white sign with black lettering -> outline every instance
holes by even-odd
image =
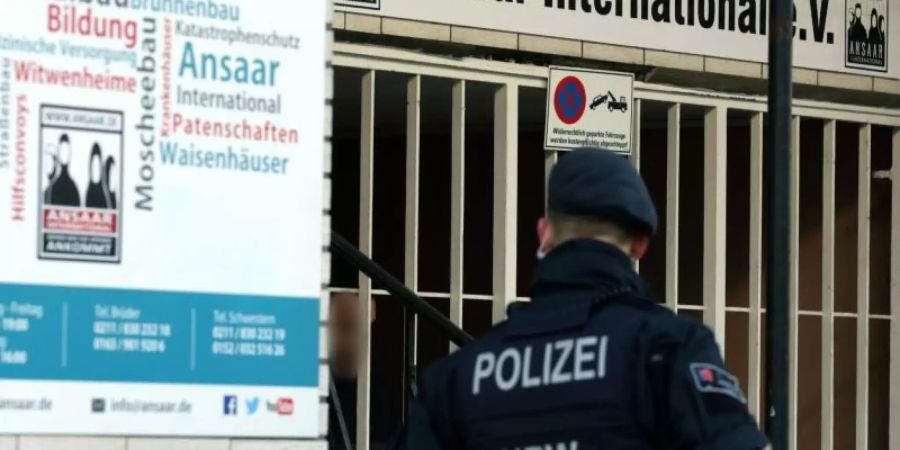
[[[417,0],[338,0],[336,9],[394,18],[560,38],[761,63],[768,62],[769,13],[771,0]],[[794,2],[793,29],[794,66],[809,69],[880,76],[900,79],[900,27],[891,26],[891,19],[900,13],[900,0],[801,0]]]
[[[586,147],[600,148],[624,154],[630,154],[632,138],[633,104],[633,74],[564,68],[550,68],[547,99],[547,115],[545,135],[545,145],[546,149],[568,150]]]

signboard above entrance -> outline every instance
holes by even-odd
[[[378,10],[371,10],[371,2],[359,0],[341,0],[338,9],[388,17],[570,39],[757,62],[767,62],[768,4],[766,0],[418,0],[380,0]],[[794,39],[794,62],[797,67],[819,70],[884,76],[900,79],[900,26],[891,26],[900,16],[900,0],[797,0],[795,4]]]
[[[545,136],[545,149],[568,150],[586,147],[596,147],[624,154],[631,153],[632,129],[633,75],[629,74],[575,69],[551,68],[548,86],[548,100]]]

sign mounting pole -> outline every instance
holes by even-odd
[[[766,258],[767,282],[767,331],[768,335],[767,394],[769,411],[766,428],[774,450],[788,450],[789,435],[788,422],[791,413],[788,409],[789,369],[789,288],[789,247],[791,202],[790,195],[790,169],[792,77],[792,3],[785,1],[771,2],[769,44],[768,126],[766,136],[766,146],[770,153],[764,160],[768,170],[765,207],[769,209],[766,221],[768,253]]]

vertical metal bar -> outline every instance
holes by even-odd
[[[635,168],[640,172],[641,164],[641,112],[642,100],[638,99],[633,99],[633,110],[632,149],[629,158]]]
[[[749,354],[748,405],[750,411],[759,422],[761,418],[761,366],[762,348],[761,329],[762,279],[762,242],[763,238],[762,219],[763,195],[763,113],[754,113],[751,118],[750,127],[750,213],[749,236],[749,304],[750,308],[749,325]]]
[[[466,85],[464,80],[457,80],[454,84],[452,89],[451,150],[451,201],[450,248],[450,319],[458,326],[463,327],[463,273],[464,241],[465,193],[465,120],[466,98]],[[454,351],[457,347],[451,341],[450,352]]]
[[[418,317],[412,308],[406,307],[404,311],[404,380],[405,380],[403,396],[404,400],[403,409],[403,415],[404,419],[408,418],[411,411],[412,403],[417,395],[417,347],[418,325]]]
[[[420,182],[421,108],[421,77],[414,74],[407,83],[406,138],[405,190],[404,265],[404,281],[407,287],[414,292],[418,292],[418,238]],[[405,397],[404,412],[408,412],[408,406],[416,389],[417,357],[417,334],[418,316],[405,307],[404,351],[405,355],[404,362]]]
[[[766,428],[774,450],[788,450],[789,417],[791,413],[788,408],[789,370],[789,255],[783,250],[788,247],[790,231],[789,225],[790,207],[789,183],[792,93],[792,78],[793,2],[771,2],[769,21],[769,70],[768,111],[769,124],[766,140],[770,155],[765,159],[768,169],[766,230],[767,262],[766,266],[767,318],[767,391],[769,413]]]
[[[891,239],[891,281],[890,285],[891,305],[891,349],[890,365],[889,442],[889,450],[900,450],[900,128],[895,128],[893,135],[892,200]]]
[[[834,444],[834,303],[835,277],[835,184],[836,162],[836,122],[832,120],[825,123],[823,133],[823,204],[822,279],[822,382],[821,391],[822,405],[821,450],[833,450]]]
[[[677,310],[678,298],[679,239],[680,161],[680,129],[681,115],[680,104],[669,105],[667,119],[667,180],[666,203],[666,305],[673,311]]]
[[[545,158],[545,168],[544,191],[545,193],[548,192],[549,182],[550,177],[553,168],[556,164],[558,160],[558,152],[553,150],[546,150],[544,154]],[[546,209],[549,196],[545,195],[544,201]]]
[[[552,171],[558,161],[559,153],[554,150],[545,150],[544,157],[545,155],[545,166],[544,189],[545,196],[544,196],[545,218],[547,214],[549,195],[545,194],[549,192],[549,182]]]
[[[360,167],[359,250],[371,258],[372,252],[373,183],[374,175],[374,113],[376,72],[368,71],[362,77]],[[357,428],[357,450],[369,450],[370,387],[371,341],[372,288],[370,279],[361,272],[358,280],[359,290],[358,294],[360,318],[359,325],[359,356],[357,390]]]
[[[493,204],[493,310],[492,317],[494,324],[506,318],[506,306],[516,298],[517,205],[518,99],[518,85],[507,84],[499,87],[494,96],[494,163]]]
[[[705,115],[704,170],[705,185],[704,202],[703,284],[704,314],[704,322],[712,329],[721,348],[725,349],[725,333],[726,233],[727,149],[726,144],[727,122],[727,110],[723,107],[714,107],[707,110]]]
[[[420,184],[419,180],[420,164],[420,126],[421,76],[415,75],[409,79],[407,86],[406,135],[406,165],[405,170],[406,178],[405,225],[404,229],[405,239],[405,268],[404,281],[408,288],[414,292],[418,292],[418,242],[419,202]]]
[[[870,265],[871,155],[871,124],[866,124],[859,127],[858,202],[857,281],[857,332],[856,423],[856,450],[864,450],[868,449],[869,381],[869,344],[870,338],[869,325],[870,305],[869,301]]]
[[[800,124],[802,119],[798,116],[794,116],[791,123],[790,170],[790,229],[788,253],[789,257],[789,365],[788,410],[790,414],[788,420],[788,449],[793,450],[797,449],[798,375],[799,282],[799,237],[800,215]]]
[[[641,111],[642,101],[639,99],[633,99],[633,114],[632,147],[630,157],[631,162],[639,174],[641,170]],[[634,260],[634,270],[640,273],[640,260]]]

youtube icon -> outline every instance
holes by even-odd
[[[279,398],[277,401],[277,405],[276,410],[279,415],[292,415],[294,411],[294,404],[293,399],[289,398]]]

